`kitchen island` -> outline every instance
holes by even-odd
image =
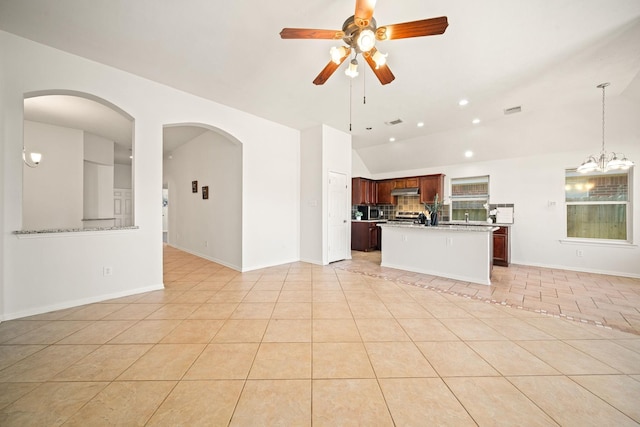
[[[494,226],[476,226],[454,225],[426,226],[417,224],[395,223],[380,224],[382,232],[381,266],[438,276],[485,285],[490,285],[493,255],[493,232],[499,228]]]

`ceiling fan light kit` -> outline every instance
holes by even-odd
[[[447,16],[378,27],[373,16],[376,0],[356,0],[355,14],[344,21],[342,31],[332,30],[289,28],[285,28],[279,33],[282,39],[315,39],[342,40],[347,46],[332,47],[330,51],[331,61],[312,82],[317,85],[323,85],[351,53],[355,54],[344,74],[353,78],[357,76],[357,55],[361,53],[381,84],[385,85],[392,82],[396,78],[387,65],[387,56],[376,49],[376,40],[381,41],[443,34],[448,26]]]
[[[627,158],[624,154],[615,152],[607,153],[605,149],[605,88],[611,84],[609,83],[602,83],[596,87],[602,89],[602,139],[601,152],[597,155],[589,155],[577,169],[577,172],[581,173],[600,172],[605,173],[612,170],[627,170],[635,164]]]
[[[342,61],[342,58],[346,56],[348,53],[349,49],[343,46],[335,47],[335,46],[331,48],[330,53],[332,60],[335,64],[340,65]]]
[[[353,78],[357,77],[359,74],[357,70],[358,63],[356,59],[354,57],[354,59],[350,61],[349,67],[345,70],[345,74],[350,77]]]

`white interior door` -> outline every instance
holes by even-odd
[[[114,191],[114,208],[115,226],[117,227],[133,225],[132,206],[132,189],[120,189],[116,188]]]
[[[328,211],[328,262],[332,262],[342,260],[347,258],[347,251],[348,233],[350,232],[349,215],[347,195],[347,178],[345,174],[329,172]]]

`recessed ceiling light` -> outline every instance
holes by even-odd
[[[422,127],[424,126],[424,122],[418,122],[417,125],[417,127]]]
[[[396,140],[396,138],[394,137],[390,137],[389,140],[391,142],[395,142]]]
[[[476,118],[472,120],[472,123],[474,124],[478,124],[482,121],[478,118]]]
[[[469,101],[466,99],[461,99],[459,102],[459,106],[464,106],[468,105]]]
[[[467,150],[464,154],[466,158],[471,158],[473,156],[473,152],[469,150]]]

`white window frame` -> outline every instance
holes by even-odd
[[[450,220],[453,220],[453,202],[479,201],[483,201],[485,206],[487,218],[489,214],[490,192],[490,175],[479,175],[479,176],[452,178],[450,180],[450,185],[449,192],[450,196],[449,215]],[[453,195],[453,188],[454,184],[462,184],[469,183],[484,182],[485,178],[487,185],[487,192],[486,197],[482,196],[469,197],[465,196],[462,197]]]
[[[633,245],[633,204],[632,200],[633,190],[633,168],[626,171],[627,175],[627,201],[572,201],[570,202],[566,200],[566,190],[565,188],[564,231],[565,238],[560,241],[566,243],[583,243],[601,245]],[[591,205],[626,205],[626,240],[618,239],[586,238],[582,237],[569,237],[567,228],[568,212],[568,207],[574,205],[584,206]],[[565,179],[563,185],[566,185],[566,178],[568,173],[577,173],[576,168],[567,168],[565,171]],[[597,176],[603,172],[585,173],[584,176]]]

